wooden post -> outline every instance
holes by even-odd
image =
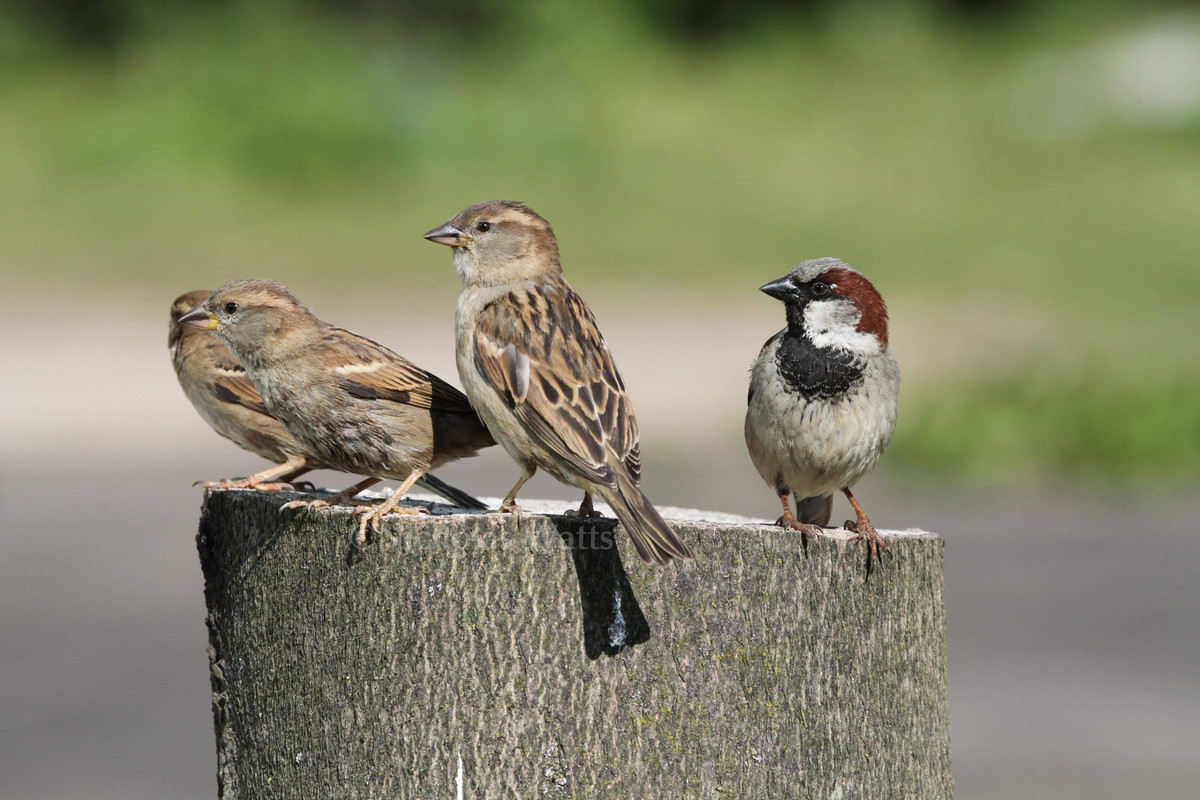
[[[895,557],[866,576],[864,547],[837,539],[803,543],[799,535],[762,524],[680,521],[676,527],[698,558],[662,569],[642,564],[613,520],[467,514],[388,518],[360,555],[352,549],[350,511],[279,510],[290,495],[221,490],[206,495],[198,538],[207,604],[220,797],[224,800],[260,798],[948,798],[952,796],[947,699],[942,540],[924,532],[884,533]]]

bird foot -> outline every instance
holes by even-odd
[[[798,521],[794,515],[789,512],[783,515],[777,520],[775,524],[785,529],[789,529],[799,531],[806,537],[813,538],[817,538],[823,535],[824,531],[821,527],[810,523],[805,523]]]
[[[424,506],[403,506],[393,505],[389,507],[386,503],[375,507],[365,506],[354,508],[353,515],[361,517],[353,542],[356,548],[360,551],[366,542],[368,525],[373,532],[379,533],[380,519],[388,514],[395,514],[409,516],[413,516],[430,513],[428,508]]]
[[[280,511],[288,509],[303,508],[313,509],[330,506],[330,501],[323,499],[304,499],[302,500],[295,500],[284,504],[280,507]]]
[[[284,482],[269,482],[263,483],[248,484],[245,488],[268,492],[289,491],[295,491],[295,487],[292,484]]]
[[[584,509],[582,508],[578,509],[570,508],[561,513],[563,516],[577,518],[602,518],[603,514],[593,508]]]
[[[285,482],[262,482],[254,481],[248,478],[240,479],[225,479],[214,481],[195,481],[192,486],[200,486],[207,490],[230,490],[245,489],[261,491],[294,491],[293,485]]]
[[[856,542],[866,540],[868,545],[869,554],[868,563],[882,563],[882,553],[891,556],[890,550],[882,538],[874,528],[869,519],[864,516],[859,518],[857,522],[847,520],[843,527],[848,531],[853,532],[855,535],[852,541]]]
[[[522,514],[522,508],[514,501],[508,501],[506,500],[496,511],[487,512],[491,514],[513,514],[519,516]]]
[[[565,516],[579,518],[601,518],[603,515],[595,510],[593,505],[591,492],[585,492],[584,496],[578,509],[569,509],[562,513]]]

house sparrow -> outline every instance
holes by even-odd
[[[890,552],[851,492],[851,487],[874,467],[889,441],[896,425],[899,367],[888,347],[887,309],[881,296],[866,277],[839,259],[825,258],[802,262],[786,275],[759,288],[784,303],[787,327],[768,340],[752,367],[744,434],[751,459],[764,480],[776,491],[785,511],[776,524],[816,536],[829,521],[834,492],[843,491],[858,517],[846,526],[868,542],[870,560]],[[795,495],[798,517],[789,509],[788,494]]]
[[[519,511],[514,499],[521,486],[541,467],[561,481],[585,491],[579,515],[594,515],[591,495],[596,494],[610,504],[644,561],[665,565],[674,557],[693,557],[690,551],[640,491],[640,443],[632,406],[608,348],[586,303],[569,287],[560,266],[557,242],[548,222],[521,203],[500,201],[471,205],[448,222],[424,234],[428,240],[453,247],[455,268],[464,286],[456,305],[457,365],[467,395],[489,429],[523,471],[501,506],[502,513]]]
[[[178,323],[181,317],[203,304],[212,293],[198,290],[181,295],[172,303],[168,344],[172,361],[180,386],[199,414],[214,431],[246,450],[275,463],[272,467],[242,479],[199,482],[204,488],[276,490],[291,488],[287,483],[310,469],[303,447],[278,421],[269,415],[257,390],[241,365],[212,333]]]
[[[373,341],[319,320],[281,284],[263,280],[240,280],[221,286],[199,307],[179,319],[182,324],[211,329],[245,367],[268,412],[285,426],[302,448],[308,466],[318,466],[369,476],[329,501],[295,501],[284,507],[335,505],[382,479],[398,479],[402,484],[382,505],[356,510],[363,515],[355,542],[363,544],[368,523],[377,530],[379,519],[388,513],[420,513],[425,508],[396,509],[398,501],[417,482],[463,506],[484,509],[484,504],[428,475],[427,471],[496,443],[460,391]]]
[[[206,489],[254,489],[267,491],[290,489],[289,482],[310,470],[329,467],[308,456],[299,441],[277,420],[268,413],[259,393],[241,364],[211,332],[178,323],[181,317],[203,304],[212,294],[199,289],[182,295],[172,304],[169,348],[180,385],[201,416],[216,432],[247,450],[279,464],[243,479],[198,482]],[[416,484],[461,507],[480,510],[487,508],[481,501],[427,473]],[[378,478],[361,481],[345,499],[379,482]],[[277,477],[281,482],[270,482]]]

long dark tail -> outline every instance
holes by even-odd
[[[487,510],[488,506],[473,496],[442,481],[431,473],[427,473],[416,481],[417,485],[429,491],[436,493],[449,501],[455,506],[475,510]]]
[[[694,558],[690,550],[652,505],[632,479],[622,470],[618,470],[618,483],[616,489],[598,488],[598,492],[612,508],[618,519],[627,531],[638,553],[645,562],[666,566],[673,558]]]
[[[827,527],[832,514],[832,507],[833,499],[832,494],[801,499],[797,496],[796,500],[798,521],[823,527]]]

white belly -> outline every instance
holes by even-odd
[[[775,368],[773,347],[756,362],[753,372],[757,390],[749,405],[746,421],[746,436],[752,459],[763,478],[774,488],[778,478],[800,498],[827,495],[854,484],[874,467],[890,439],[895,426],[898,371],[893,358],[876,358],[869,362],[862,381],[837,400],[807,400],[787,387]]]

